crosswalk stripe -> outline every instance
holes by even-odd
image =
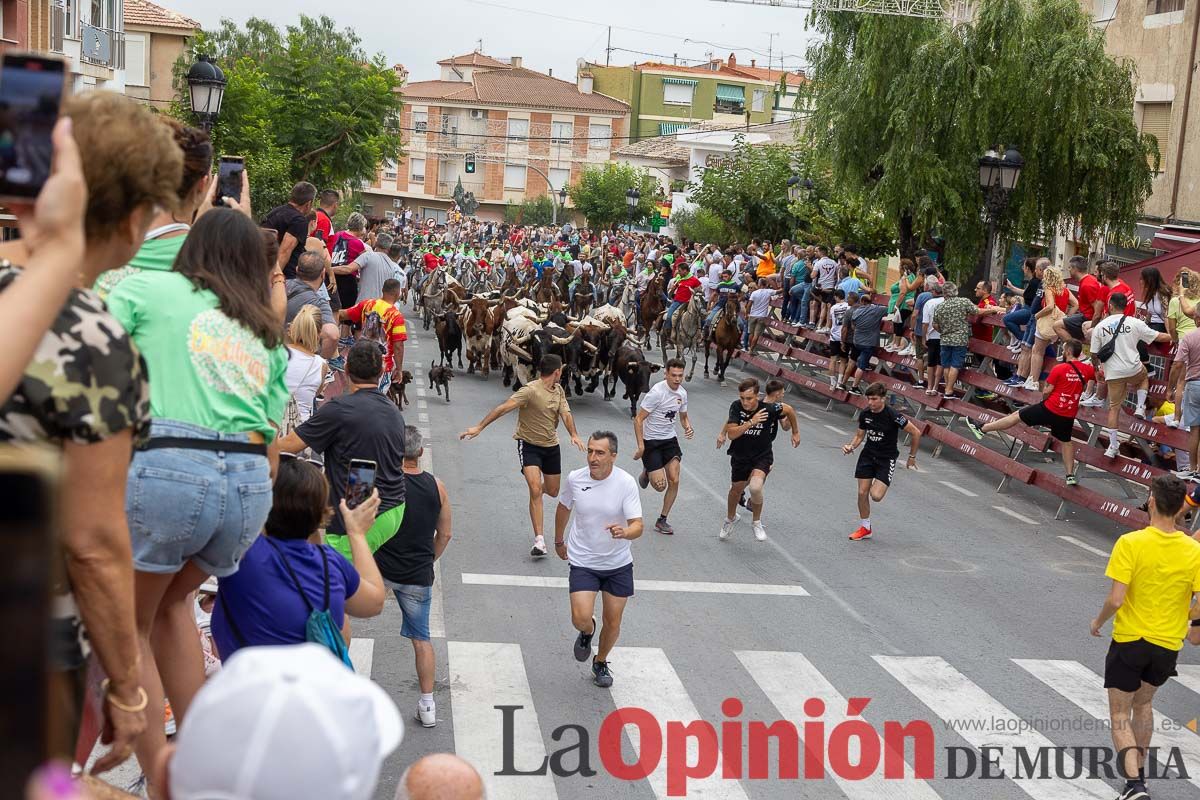
[[[372,638],[351,638],[348,648],[352,664],[356,673],[363,677],[370,678],[372,674],[374,645],[376,641]]]
[[[1175,680],[1193,692],[1200,693],[1200,666],[1196,665],[1190,665],[1178,664],[1176,668],[1178,673]]]
[[[1052,742],[1040,733],[1025,728],[1017,716],[940,657],[875,656],[874,660],[944,721],[954,723],[957,733],[974,747],[999,746],[1010,759],[1018,747],[1035,753],[1038,748],[1053,747]],[[1021,779],[1013,782],[1034,800],[1112,800],[1112,790],[1100,779],[1080,779],[1069,781],[1062,779]],[[1074,769],[1074,761],[1068,754],[1063,761]]]
[[[611,691],[616,706],[641,708],[649,712],[664,726],[670,721],[686,722],[702,719],[663,650],[658,648],[618,647],[611,652],[610,660],[618,674]],[[747,796],[738,780],[721,778],[720,757],[711,777],[688,779],[686,797],[708,800],[747,800]],[[667,799],[666,743],[657,767],[646,779],[659,800]],[[640,736],[637,726],[630,725],[624,729],[634,751],[640,753]],[[697,764],[698,746],[694,738],[689,738],[687,748],[687,764]]]
[[[1013,661],[1097,720],[1109,720],[1107,692],[1103,687],[1103,678],[1077,661],[1057,660],[1015,659]],[[1152,745],[1169,748],[1179,748],[1186,764],[1200,764],[1200,739],[1197,735],[1175,724],[1155,710]],[[1189,780],[1195,785],[1200,786],[1200,775],[1192,775]]]
[[[636,579],[635,590],[671,592],[791,596],[809,596],[808,592],[800,585],[751,584],[697,581],[681,581],[646,579]],[[492,574],[462,573],[461,577],[463,584],[535,588],[568,588],[568,579],[564,577]]]
[[[827,731],[849,718],[844,712],[848,702],[811,662],[799,652],[738,651],[735,654],[784,719],[797,723],[806,717],[803,705],[810,698],[818,698],[825,702],[826,712],[821,718]],[[924,781],[913,777],[912,767],[906,761],[903,779],[884,779],[882,764],[876,773],[863,780],[847,780],[831,773],[849,800],[875,800],[886,797],[896,800],[937,800],[938,794]],[[796,725],[803,747],[803,725]]]
[[[547,755],[519,645],[515,644],[447,641],[454,741],[456,753],[474,764],[487,781],[489,800],[558,800],[551,774],[524,776],[501,776],[494,774],[503,769],[502,716],[496,705],[523,706],[513,716],[512,750],[515,766],[523,771],[537,768]]]

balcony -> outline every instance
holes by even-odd
[[[436,185],[437,196],[442,197],[452,197],[458,183],[457,179],[450,181],[439,180]],[[464,191],[474,193],[477,200],[482,200],[484,184],[482,180],[468,182],[464,180],[462,184]]]
[[[59,54],[64,54],[64,38],[70,33],[67,29],[67,15],[65,7],[59,4],[55,4],[50,7],[51,14],[50,25],[50,51]]]
[[[80,53],[80,61],[116,70],[125,68],[125,38],[123,32],[94,26],[81,22],[80,27],[81,48]]]

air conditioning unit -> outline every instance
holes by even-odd
[[[482,109],[470,109],[470,118],[476,120],[481,120],[486,118],[486,111]]]
[[[393,208],[401,208],[403,204],[402,198],[393,198]]]

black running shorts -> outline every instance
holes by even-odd
[[[1042,426],[1048,428],[1053,438],[1061,442],[1071,442],[1075,419],[1056,414],[1048,409],[1043,402],[1023,407],[1018,413],[1021,422],[1032,427]]]
[[[634,593],[633,562],[613,570],[595,570],[570,564],[569,569],[569,593],[582,592],[602,592],[618,597],[631,597]]]
[[[672,460],[682,460],[682,453],[677,437],[664,440],[645,439],[642,460],[643,466],[648,474],[665,468]]]
[[[896,459],[872,455],[865,450],[860,453],[856,466],[854,478],[861,479],[877,480],[884,484],[889,486],[894,476],[896,465]]]
[[[1133,692],[1139,689],[1143,682],[1160,687],[1171,677],[1175,676],[1178,651],[1165,648],[1142,639],[1129,642],[1112,641],[1106,657],[1104,681],[1104,688],[1114,688],[1126,692]]]
[[[750,458],[731,457],[731,482],[736,483],[748,481],[753,470],[761,470],[765,475],[769,475],[773,464],[773,452],[769,452]]]
[[[523,440],[517,440],[517,447],[520,467],[522,471],[527,467],[538,467],[544,475],[561,475],[561,457],[559,445],[548,447],[531,444]]]

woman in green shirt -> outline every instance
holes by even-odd
[[[282,341],[282,318],[272,306],[272,283],[278,274],[260,230],[246,214],[230,208],[214,208],[200,217],[185,238],[173,266],[150,264],[120,281],[109,295],[108,306],[143,354],[150,378],[150,434],[136,452],[129,469],[126,502],[134,560],[136,613],[143,642],[143,680],[152,708],[161,708],[164,687],[177,720],[184,720],[190,702],[205,678],[190,596],[209,575],[225,577],[237,571],[240,560],[260,532],[273,500],[268,450],[282,418],[288,394],[285,380],[287,357]],[[162,725],[150,725],[138,745],[139,760],[145,763],[165,745]]]

